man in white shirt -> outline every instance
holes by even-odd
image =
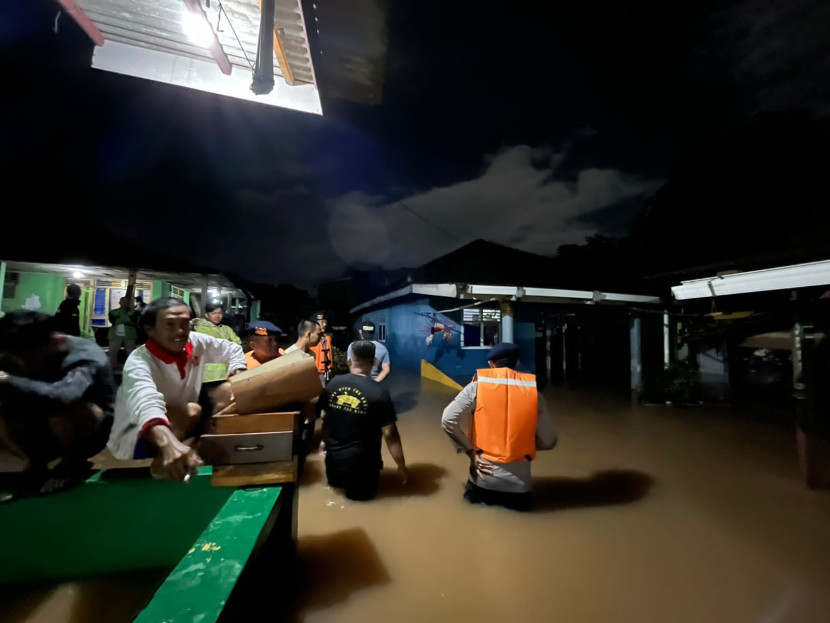
[[[298,338],[295,344],[285,350],[286,355],[298,350],[300,350],[309,355],[314,356],[311,348],[319,344],[323,333],[322,327],[316,322],[311,320],[302,320],[298,327]]]
[[[116,457],[122,459],[156,458],[151,471],[156,475],[184,481],[202,462],[195,450],[182,441],[198,433],[200,423],[212,414],[202,414],[198,402],[205,365],[211,363],[228,364],[229,376],[244,371],[246,364],[241,346],[232,342],[190,331],[190,309],[181,299],[163,298],[152,302],[143,310],[142,323],[150,338],[146,344],[133,351],[124,365],[122,384],[117,393],[113,426],[108,446]]]

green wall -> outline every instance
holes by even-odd
[[[65,285],[64,278],[60,275],[44,273],[19,273],[19,278],[14,298],[6,298],[11,292],[4,292],[3,310],[7,312],[24,309],[27,300],[31,297],[38,297],[31,302],[39,303],[39,307],[34,305],[33,309],[50,315],[55,313],[59,305],[65,297]]]

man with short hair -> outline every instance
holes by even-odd
[[[248,331],[251,335],[249,342],[250,350],[245,356],[248,370],[256,368],[285,354],[285,351],[278,346],[277,337],[283,333],[277,326],[270,322],[266,321],[257,321],[249,325]]]
[[[470,460],[470,474],[464,495],[469,502],[499,505],[515,510],[530,510],[532,505],[531,490],[531,462],[538,450],[551,450],[558,441],[551,416],[546,411],[543,398],[536,388],[536,375],[516,372],[520,348],[514,344],[502,343],[493,347],[488,354],[488,369],[478,370],[475,379],[463,389],[443,412],[442,427],[449,436],[459,453],[465,453]]]
[[[352,346],[352,354],[349,359],[350,373],[333,378],[326,388],[321,399],[323,411],[323,430],[326,454],[325,459],[327,479],[331,486],[345,489],[346,498],[357,500],[368,500],[376,495],[380,471],[383,465],[381,457],[381,438],[385,439],[389,451],[396,463],[401,481],[404,485],[408,477],[400,436],[396,424],[396,414],[389,391],[369,378],[375,359],[375,344],[367,341],[357,341]]]
[[[58,332],[54,318],[34,311],[12,311],[0,320],[0,462],[22,475],[14,489],[52,493],[81,481],[89,474],[88,458],[103,449],[110,426],[115,389],[112,373],[104,351],[93,342]],[[50,470],[46,465],[59,457],[61,462]]]
[[[289,354],[295,351],[299,350],[313,357],[312,348],[319,344],[322,334],[322,330],[320,326],[316,321],[310,320],[302,320],[298,326],[298,337],[295,343],[285,350],[285,354]]]
[[[224,339],[241,346],[241,340],[229,326],[221,324],[224,316],[224,306],[220,303],[208,303],[205,307],[204,318],[194,319],[191,323],[193,331],[205,334],[218,339]],[[205,367],[205,377],[202,381],[210,387],[220,384],[226,380],[228,372],[227,365],[218,363],[211,363]]]
[[[66,290],[66,298],[59,306],[55,315],[55,330],[70,336],[80,337],[81,333],[80,324],[80,300],[82,291],[80,286],[76,284],[70,284]]]
[[[247,369],[241,346],[230,341],[191,331],[189,307],[179,298],[163,298],[152,302],[145,308],[142,320],[150,338],[146,344],[133,351],[124,366],[122,385],[117,392],[113,427],[108,446],[116,457],[122,459],[139,459],[155,457],[151,470],[154,475],[185,481],[202,462],[195,450],[182,441],[200,435],[203,423],[214,413],[204,411],[198,404],[205,366],[212,363],[225,365],[233,375]],[[226,404],[232,399],[228,383],[225,383],[227,395]],[[219,410],[224,404],[219,402],[214,409]]]
[[[317,312],[311,316],[311,320],[317,323],[321,329],[321,338],[319,342],[316,346],[312,346],[311,350],[315,356],[318,372],[320,374],[321,382],[325,385],[330,379],[332,375],[332,366],[333,362],[332,347],[332,339],[331,335],[327,333],[328,321],[323,312]]]
[[[370,321],[364,321],[361,326],[359,332],[361,340],[370,341],[375,345],[375,360],[370,372],[372,379],[377,382],[381,382],[389,375],[391,368],[389,353],[385,345],[381,342],[374,339],[375,335],[375,325]],[[348,346],[347,354],[347,358],[351,358],[354,342]]]

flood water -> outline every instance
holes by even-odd
[[[539,454],[534,466],[536,510],[527,514],[468,504],[460,497],[467,472],[467,458],[456,454],[440,427],[441,410],[455,393],[425,380],[400,375],[390,378],[399,412],[399,427],[412,480],[405,488],[394,483],[394,464],[384,448],[386,468],[378,500],[353,503],[326,485],[321,456],[309,457],[300,492],[297,587],[289,597],[262,594],[272,615],[257,620],[314,622],[397,621],[467,621],[471,620],[592,622],[827,622],[830,616],[830,493],[807,491],[799,480],[793,433],[784,427],[741,419],[727,410],[632,406],[604,397],[555,389],[545,392],[561,436],[557,449]],[[0,621],[123,621],[127,605],[158,578],[136,575],[134,594],[91,583],[31,591],[16,612],[3,607]],[[80,593],[99,608],[93,617],[60,618],[55,613],[69,610]]]

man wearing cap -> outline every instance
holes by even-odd
[[[327,333],[327,318],[323,312],[317,312],[310,318],[320,326],[321,334],[320,342],[316,345],[311,347],[311,351],[315,355],[318,372],[320,375],[321,381],[324,385],[330,380],[332,373],[332,364],[333,360],[332,351],[332,339],[331,335]]]
[[[459,452],[466,454],[470,462],[470,472],[464,495],[469,502],[499,505],[516,510],[530,510],[532,504],[531,491],[532,482],[530,464],[538,450],[549,450],[555,446],[558,438],[552,420],[536,387],[536,375],[517,372],[519,349],[515,344],[504,343],[493,346],[488,355],[489,368],[478,370],[475,379],[463,389],[443,412],[442,426]]]
[[[371,376],[372,380],[379,382],[383,380],[389,375],[391,368],[389,353],[384,344],[374,339],[375,333],[375,325],[370,321],[364,321],[359,332],[362,340],[369,341],[375,345],[375,360],[371,370]],[[347,352],[347,358],[351,359],[353,355],[353,347],[354,343],[349,345]]]
[[[250,324],[248,330],[251,336],[249,343],[251,351],[245,354],[245,358],[248,370],[254,369],[264,364],[285,354],[284,350],[279,347],[277,342],[277,338],[282,332],[277,326],[270,322],[266,321],[258,321]]]

